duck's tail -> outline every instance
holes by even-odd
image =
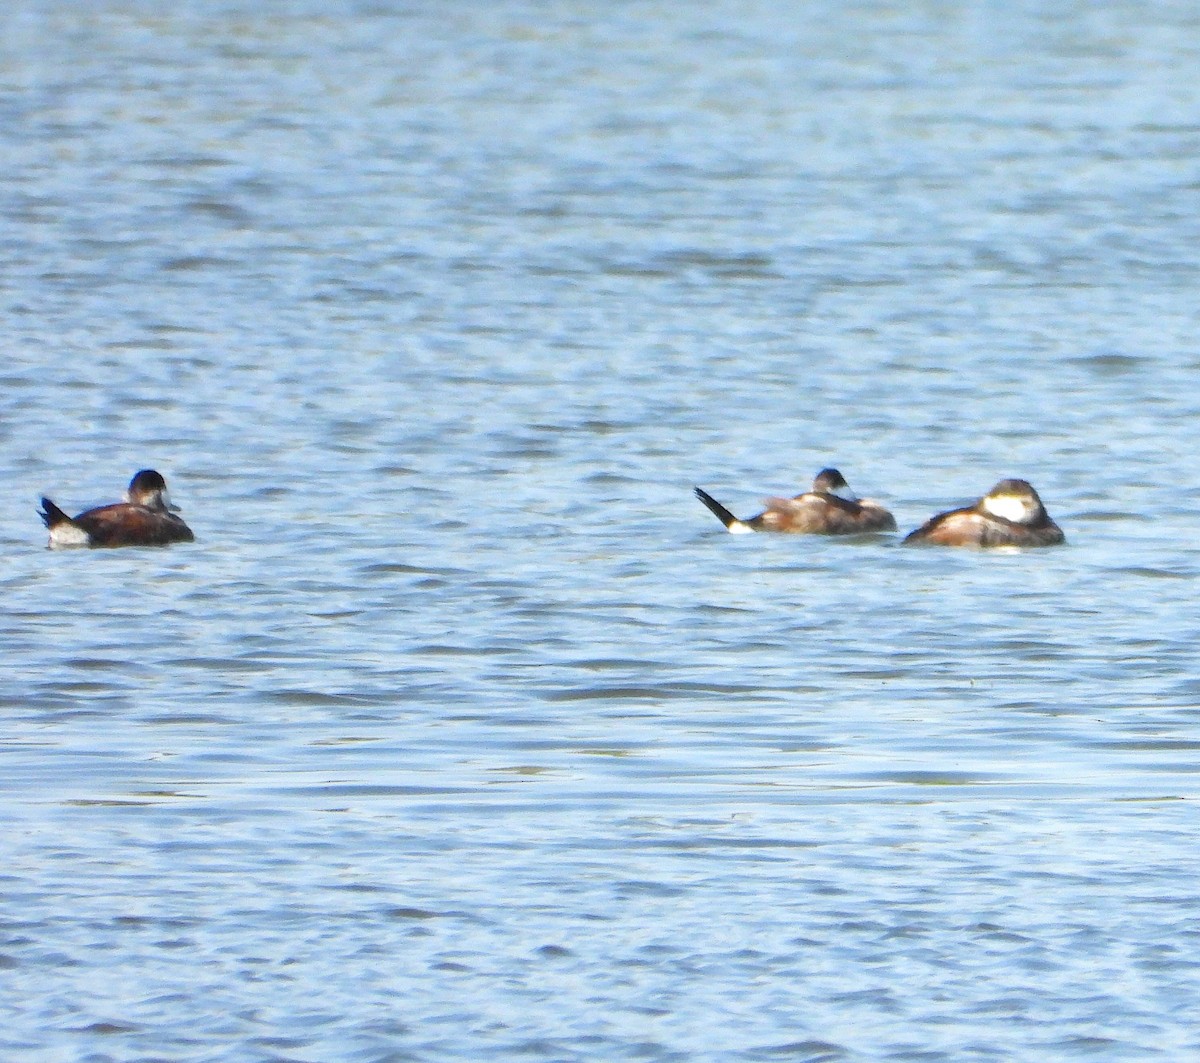
[[[700,487],[695,487],[694,492],[697,498],[717,517],[729,532],[735,534],[751,532],[753,529],[747,524],[738,518],[715,499]]]
[[[41,501],[42,509],[38,512],[48,530],[63,524],[71,524],[71,518],[48,498],[42,496]]]

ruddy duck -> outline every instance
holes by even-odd
[[[973,505],[936,515],[903,539],[904,544],[991,547],[1003,546],[1034,547],[1057,545],[1066,542],[1062,530],[1048,515],[1035,489],[1025,480],[1007,479],[999,482],[982,498]]]
[[[766,500],[767,509],[757,516],[743,520],[737,518],[701,488],[695,487],[695,494],[724,525],[730,533],[771,532],[839,535],[896,530],[896,523],[891,513],[876,501],[856,498],[840,471],[830,468],[821,471],[815,478],[812,490],[790,498],[770,498]]]
[[[71,518],[48,498],[41,498],[42,509],[39,513],[50,533],[48,546],[53,549],[76,546],[100,547],[155,546],[195,540],[192,531],[167,503],[165,479],[155,470],[141,470],[135,474],[126,493],[126,501],[92,509]]]

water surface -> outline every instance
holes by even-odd
[[[1198,791],[1196,371],[1200,19],[1188,4],[715,3],[314,4],[50,2],[12,5],[1,18],[3,368],[0,372],[4,832],[0,847],[0,1048],[8,1061],[110,1060],[960,1060],[1185,1058],[1198,1052],[1195,803]],[[729,537],[690,494],[697,482],[745,516],[830,463],[895,511],[903,531],[1013,475],[1034,481],[1071,545],[1028,554],[898,550],[894,538]],[[47,553],[34,509],[42,492],[72,511],[115,497],[140,466],[163,470],[199,541],[167,550]]]

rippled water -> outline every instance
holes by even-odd
[[[0,910],[0,1055],[7,1060],[954,1060],[1187,1058],[1200,1052],[1191,1012],[1200,982],[1195,799],[1200,761],[1196,298],[1200,228],[1200,17],[1191,4],[713,3],[246,3],[45,0],[0,15],[3,553]],[[729,537],[690,494],[697,482],[744,515],[765,495],[796,491],[827,463],[894,510],[903,531],[1013,475],[1033,481],[1071,545],[1030,554],[896,550],[894,538]],[[136,468],[162,469],[199,541],[167,550],[47,552],[34,507],[43,492],[73,511],[117,496]]]

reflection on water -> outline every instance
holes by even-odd
[[[5,806],[0,971],[12,972],[0,1032],[4,1059],[843,1059],[1188,1058],[1198,1047],[1186,1018],[1198,977],[1188,940],[1196,865],[1188,803],[1196,795],[1195,428],[1196,65],[1200,24],[1186,5],[951,10],[943,5],[479,6],[173,4],[54,2],[3,16],[10,57],[0,74],[6,138],[3,454]],[[1014,475],[1034,482],[1071,546],[1033,554],[898,550],[897,538],[728,537],[690,494],[699,482],[740,513],[833,463],[908,529]],[[74,511],[111,498],[144,465],[163,470],[198,542],[161,551],[47,552],[34,508],[44,492]]]

